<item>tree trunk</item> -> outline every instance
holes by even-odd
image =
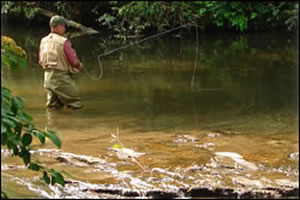
[[[70,33],[69,34],[70,37],[72,38],[88,34],[94,34],[99,32],[89,27],[87,27],[79,23],[72,20],[66,19],[65,17],[65,19],[67,22],[69,27],[72,27],[76,29],[80,30],[80,32]],[[45,16],[50,17],[51,17],[57,14],[45,9],[41,8],[38,8],[38,13]]]

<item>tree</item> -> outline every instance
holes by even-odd
[[[273,28],[281,29],[291,31],[297,27],[299,7],[298,2],[288,2],[284,1],[272,2],[265,1],[259,2],[243,1],[182,1],[184,2],[172,1],[167,2],[161,1],[130,1],[126,3],[117,1],[111,1],[111,11],[105,13],[96,20],[102,24],[114,29],[118,32],[125,33],[139,33],[151,27],[161,31],[170,27],[180,25],[192,23],[196,24],[205,29],[218,27],[222,30],[233,30],[243,32],[249,30],[266,30]]]
[[[99,30],[103,31],[103,27],[116,32],[121,35],[136,35],[148,33],[151,31],[161,32],[175,26],[192,23],[200,26],[205,30],[212,28],[219,28],[219,30],[230,30],[242,32],[247,31],[261,31],[268,30],[272,28],[277,30],[292,31],[296,29],[298,23],[299,3],[296,1],[102,1],[90,1],[88,4],[83,1],[1,1],[1,12],[3,15],[8,14],[23,16],[31,20],[37,15],[41,15],[41,11],[45,10],[57,13],[69,19],[82,23],[95,26]]]

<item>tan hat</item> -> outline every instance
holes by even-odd
[[[51,27],[54,27],[60,24],[63,24],[67,26],[67,23],[64,17],[57,15],[53,15],[55,16],[51,17],[49,24]]]

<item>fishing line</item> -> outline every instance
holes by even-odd
[[[194,24],[185,24],[187,25],[182,25],[168,30],[161,33],[156,34],[145,38],[141,40],[135,42],[131,42],[130,44],[114,49],[102,54],[98,55],[97,59],[99,68],[99,75],[96,77],[91,76],[88,70],[83,65],[83,68],[87,74],[90,79],[95,80],[99,80],[102,78],[103,74],[103,66],[101,61],[101,57],[106,56],[113,53],[127,48],[138,44],[145,41],[153,38],[158,37],[165,34],[181,28],[186,27],[190,25],[192,25],[196,27],[196,48],[195,61],[197,61],[198,47],[198,25]]]
[[[191,86],[192,90],[194,87],[194,83],[196,71],[197,62],[198,54],[198,48],[199,50],[198,43],[198,29],[196,25],[196,45],[195,58],[194,67],[193,74],[191,82]]]

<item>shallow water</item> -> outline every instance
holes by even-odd
[[[12,72],[2,69],[2,84],[24,99],[27,111],[33,116],[35,124],[40,129],[49,128],[57,131],[62,141],[61,153],[64,152],[101,158],[109,166],[99,171],[99,166],[89,165],[85,166],[64,164],[50,156],[40,158],[52,166],[65,170],[74,176],[73,179],[96,184],[119,184],[124,187],[137,188],[132,182],[122,185],[127,178],[126,174],[162,188],[168,187],[154,181],[155,177],[161,178],[162,171],[158,171],[158,175],[144,171],[143,167],[148,170],[157,168],[194,177],[190,179],[174,177],[177,181],[167,181],[169,186],[181,186],[185,184],[196,184],[202,177],[196,174],[183,173],[181,169],[187,169],[192,166],[210,163],[216,152],[234,152],[240,154],[245,161],[261,166],[260,170],[246,171],[241,174],[250,174],[253,179],[265,178],[273,181],[286,179],[298,185],[298,159],[291,159],[290,154],[299,152],[298,123],[298,70],[297,55],[298,49],[293,35],[268,33],[262,34],[200,34],[198,54],[195,58],[196,46],[193,30],[182,37],[175,37],[171,34],[144,42],[138,45],[102,58],[104,74],[101,80],[91,81],[84,71],[75,78],[85,107],[80,111],[72,111],[65,109],[58,111],[50,111],[45,108],[45,93],[43,89],[43,71],[37,63],[37,47],[40,38],[48,32],[47,28],[31,29],[6,25],[3,33],[13,37],[28,53],[28,68]],[[72,39],[73,46],[86,67],[92,75],[97,76],[97,55],[126,44],[109,40],[109,36],[104,34],[88,36]],[[34,197],[38,196],[51,197],[49,189],[44,186],[35,191],[49,191],[49,196],[34,191],[28,186],[16,186],[15,178],[32,178],[39,175],[24,169],[2,170],[2,186],[13,196]],[[112,147],[118,142],[111,136],[118,133],[120,140],[125,147],[146,154],[137,158],[139,164],[129,159],[119,159]],[[14,158],[2,156],[2,166],[22,164]],[[232,174],[222,174],[222,185],[235,185]],[[49,142],[41,148],[53,149],[54,145]],[[26,182],[40,185],[31,180]]]

